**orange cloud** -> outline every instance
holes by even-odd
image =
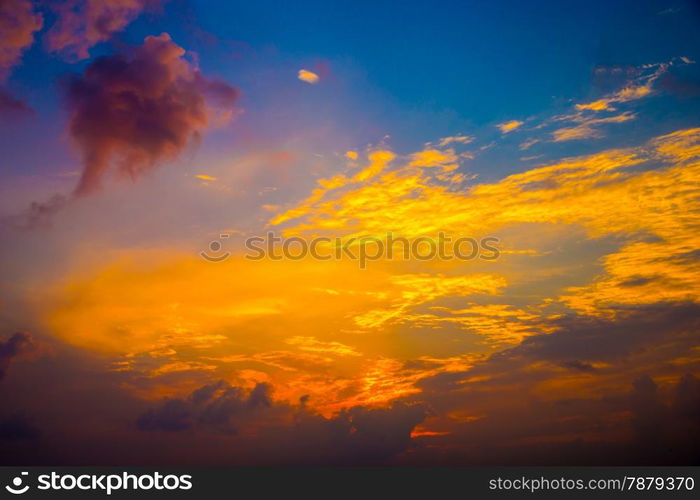
[[[496,127],[500,129],[501,132],[505,134],[513,131],[517,129],[522,126],[524,122],[517,120],[512,120],[503,123],[497,124]]]
[[[630,82],[622,89],[592,102],[580,104],[576,104],[576,109],[583,111],[587,110],[596,112],[603,111],[615,111],[614,104],[623,103],[640,99],[652,94],[654,84],[657,79],[668,70],[670,63],[663,63],[661,64],[651,65],[645,69],[641,76]],[[649,72],[650,67],[655,71]]]
[[[443,231],[451,237],[497,235],[505,242],[500,260],[493,262],[381,260],[361,272],[352,261],[246,261],[239,251],[218,265],[165,249],[156,259],[134,252],[101,271],[66,276],[64,282],[54,283],[40,300],[44,323],[66,342],[105,353],[120,363],[115,368],[154,381],[189,372],[248,386],[255,381],[272,381],[279,399],[290,402],[311,394],[310,405],[327,414],[358,404],[382,405],[397,398],[419,397],[425,378],[464,370],[485,355],[558,330],[557,320],[572,312],[592,318],[624,318],[624,308],[699,300],[695,254],[698,244],[692,214],[697,211],[697,185],[700,174],[700,129],[690,129],[663,136],[640,146],[561,160],[489,183],[467,185],[455,179],[456,154],[429,148],[403,156],[386,150],[370,151],[366,166],[342,165],[346,171],[320,180],[310,196],[274,216],[270,224],[280,224],[287,235],[380,236],[391,230],[395,236],[416,237]],[[544,394],[585,386],[586,373],[537,387]],[[596,252],[580,250],[580,240],[595,242]],[[539,374],[540,364],[528,368]]]
[[[312,84],[316,84],[320,80],[319,76],[315,73],[305,69],[300,69],[297,75],[298,79],[307,83]]]

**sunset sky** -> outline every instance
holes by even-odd
[[[700,456],[700,4],[688,1],[497,2],[85,0],[54,1],[0,0],[0,457],[3,464],[215,465],[294,464],[469,464],[695,464]],[[495,259],[381,258],[361,266],[351,259],[246,259],[245,240],[271,232],[285,238],[436,238],[498,238],[499,257]]]

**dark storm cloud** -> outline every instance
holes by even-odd
[[[633,415],[632,423],[634,432],[634,438],[631,451],[652,463],[682,463],[697,459],[700,453],[700,380],[690,374],[685,374],[666,394],[650,376],[644,375],[635,380],[628,399],[628,406]]]
[[[616,320],[576,317],[567,317],[554,323],[559,329],[556,333],[529,337],[516,347],[499,353],[493,357],[493,362],[541,361],[560,362],[569,362],[573,359],[581,361],[616,361],[638,351],[653,346],[662,339],[679,356],[690,346],[696,344],[696,336],[700,328],[700,305],[690,304],[660,304],[622,310]],[[670,353],[660,349],[658,353],[660,357],[669,356]]]
[[[495,380],[504,382],[546,379],[557,374],[557,367],[584,372],[603,372],[614,373],[623,367],[632,370],[643,365],[653,365],[684,356],[697,344],[697,333],[700,329],[700,305],[692,303],[682,304],[661,304],[619,310],[619,316],[613,319],[570,316],[555,320],[551,324],[558,329],[553,333],[536,335],[526,338],[515,347],[498,352],[469,370],[462,372],[442,373],[422,380],[417,384],[428,394],[465,390],[464,381],[475,376],[488,377],[489,382],[479,382],[469,386],[490,385]],[[527,370],[531,365],[544,363],[553,370]],[[608,368],[595,369],[595,363],[604,363]]]
[[[465,372],[440,374],[418,382],[423,391],[419,397],[435,408],[439,417],[426,425],[441,425],[450,430],[449,436],[430,438],[432,454],[425,451],[413,458],[419,462],[490,464],[688,464],[700,450],[700,384],[692,374],[700,370],[700,362],[694,359],[700,322],[700,306],[693,304],[658,304],[652,306],[621,310],[616,319],[593,319],[574,316],[557,320],[558,332],[527,338],[517,346],[493,355]]]
[[[69,128],[70,134],[83,154],[83,170],[76,194],[84,194],[97,189],[106,172],[114,165],[120,173],[134,178],[161,162],[175,159],[192,140],[196,142],[210,121],[209,103],[231,110],[239,94],[238,90],[222,81],[207,79],[183,58],[185,51],[164,34],[146,37],[143,45],[127,55],[122,54],[101,58],[90,64],[83,74],[70,79],[67,86],[67,99],[71,114]]]
[[[11,387],[0,384],[0,389],[17,400],[5,411],[26,410],[43,430],[31,451],[18,444],[13,451],[27,463],[82,463],[86,456],[94,464],[396,464],[689,464],[700,450],[700,383],[695,375],[698,362],[671,363],[678,358],[691,355],[697,344],[697,305],[659,305],[627,312],[626,317],[604,321],[574,317],[558,320],[561,331],[529,340],[464,372],[442,374],[421,381],[422,393],[384,407],[354,407],[326,417],[309,409],[308,398],[298,405],[277,401],[269,384],[242,389],[222,381],[204,385],[184,396],[152,403],[122,389],[139,385],[129,372],[105,373],[99,358],[89,363],[83,352],[44,358],[38,363],[18,365]],[[411,438],[417,425],[449,434]],[[6,427],[8,435],[25,434],[17,421]],[[41,443],[48,439],[65,444],[47,448]]]
[[[227,463],[426,464],[689,464],[700,451],[700,383],[694,374],[700,363],[691,359],[697,344],[700,308],[697,304],[658,304],[619,310],[615,318],[601,319],[573,316],[552,320],[558,331],[528,338],[517,346],[494,355],[466,371],[438,374],[417,383],[422,392],[383,408],[358,407],[344,410],[330,417],[308,411],[306,404],[294,406],[274,401],[268,389],[243,390],[222,382],[204,386],[182,399],[172,399],[143,414],[140,427],[181,432],[158,433],[188,443],[201,442],[216,435],[232,439],[230,447],[248,450],[246,461],[234,453],[220,459]],[[417,425],[447,433],[415,438],[410,437]]]
[[[283,436],[275,432],[270,433],[270,441],[261,440],[267,455],[264,460],[270,463],[354,465],[363,464],[388,464],[414,446],[411,435],[416,426],[423,422],[430,412],[427,406],[422,404],[397,402],[385,407],[369,407],[359,406],[343,410],[330,418],[308,411],[303,407],[295,409],[293,426],[288,428]],[[288,451],[278,455],[275,439],[281,439],[282,447]]]
[[[429,412],[425,406],[419,405],[411,405],[395,404],[388,408],[375,408],[357,407],[343,413],[336,419],[347,425],[341,437],[345,442],[344,446],[348,451],[343,460],[349,463],[364,462],[371,462],[378,459],[388,459],[402,452],[411,446],[411,431],[428,416]]]
[[[13,359],[28,353],[32,352],[36,349],[36,345],[29,334],[21,332],[17,332],[4,341],[0,341],[0,381],[4,378]]]
[[[237,433],[237,428],[234,421],[239,418],[252,418],[258,410],[272,407],[270,393],[271,389],[269,385],[264,383],[257,384],[252,390],[248,391],[230,385],[223,381],[212,384],[206,385],[192,392],[186,399],[167,399],[159,406],[146,412],[137,419],[137,427],[142,430],[184,431],[199,428],[206,428],[225,433]]]
[[[452,395],[452,403],[463,408],[466,401],[470,404],[468,410],[479,416],[474,421],[451,427],[448,435],[425,438],[430,447],[417,447],[410,463],[481,465],[691,465],[700,455],[700,416],[688,408],[697,409],[700,404],[699,383],[694,376],[687,374],[662,387],[648,374],[630,380],[625,391],[613,392],[602,387],[588,395],[571,394],[560,398],[539,396],[535,384],[526,382],[517,387],[491,386],[489,390],[466,390]],[[689,385],[691,393],[678,396]],[[595,387],[596,381],[591,379],[590,384]]]
[[[496,353],[467,371],[442,373],[422,380],[416,384],[428,394],[465,390],[464,380],[477,376],[488,376],[491,382],[477,383],[487,386],[495,380],[511,382],[544,379],[555,376],[557,367],[583,372],[596,372],[595,363],[607,363],[609,373],[621,368],[617,364],[627,364],[629,369],[641,363],[652,365],[683,356],[697,344],[697,333],[700,329],[700,305],[692,303],[682,304],[660,304],[619,310],[619,316],[614,319],[568,316],[551,322],[551,326],[557,329],[554,333],[535,335],[526,338],[516,346]],[[531,364],[544,362],[554,370],[526,371]]]
[[[18,441],[38,438],[40,435],[40,431],[34,424],[31,419],[22,414],[18,413],[4,418],[0,418],[0,441]]]
[[[677,387],[673,406],[673,410],[677,416],[700,421],[700,380],[692,375],[688,374],[680,379]]]
[[[255,451],[249,458],[250,462],[271,463],[331,463],[342,464],[365,463],[382,463],[411,447],[411,431],[429,415],[425,405],[400,403],[384,408],[368,408],[360,406],[344,410],[329,418],[307,411],[304,404],[294,407],[287,404],[273,401],[271,385],[260,383],[248,391],[221,381],[200,388],[186,397],[166,399],[158,406],[142,414],[137,421],[137,427],[143,431],[167,431],[173,433],[188,431],[203,433],[213,432],[228,435],[235,435],[244,428],[256,427]]]

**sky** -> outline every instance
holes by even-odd
[[[553,2],[255,2],[160,0],[0,1],[0,458],[3,464],[106,465],[540,465],[693,464],[700,453],[700,271],[698,259],[700,244],[700,6],[694,1]],[[287,243],[292,256],[251,258],[251,237],[268,243],[270,234]],[[424,259],[420,253],[446,241],[477,242],[474,256],[458,259],[458,246]],[[406,255],[376,255],[392,238],[424,242]],[[294,257],[298,246],[322,239],[319,256]]]

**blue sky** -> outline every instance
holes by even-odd
[[[197,52],[202,67],[231,81],[265,79],[270,75],[254,73],[257,69],[288,64],[290,69],[319,60],[329,61],[333,71],[346,78],[343,98],[357,99],[356,105],[369,115],[378,105],[384,108],[379,112],[398,141],[428,140],[457,128],[476,128],[515,118],[521,119],[604,92],[620,82],[593,81],[592,70],[600,66],[637,66],[685,56],[695,60],[700,56],[700,34],[696,28],[700,10],[695,2],[628,1],[606,2],[379,2],[359,1],[338,4],[320,1],[206,2],[171,1],[162,9],[142,16],[115,38],[136,44],[154,32],[168,32],[190,50]],[[15,71],[10,84],[31,97],[34,107],[57,110],[61,75],[81,69],[88,61],[68,65],[42,51],[41,44],[35,44]],[[109,43],[93,48],[91,54],[110,53]],[[252,99],[256,92],[242,88]]]
[[[700,33],[696,28],[700,10],[695,2],[626,1],[612,2],[369,2],[328,3],[323,1],[273,2],[212,1],[204,3],[174,0],[141,16],[110,41],[91,48],[91,57],[110,53],[122,43],[137,45],[149,34],[167,32],[194,55],[205,73],[218,75],[242,89],[242,105],[255,117],[257,110],[270,110],[271,95],[280,96],[297,82],[289,77],[300,67],[326,64],[333,77],[332,87],[290,90],[294,96],[278,109],[288,109],[272,120],[289,126],[278,133],[284,135],[309,122],[322,123],[344,137],[337,146],[351,148],[380,141],[390,134],[393,147],[406,152],[427,141],[457,133],[482,134],[485,144],[499,135],[492,125],[505,121],[565,112],[574,102],[594,99],[625,84],[624,78],[594,78],[595,68],[631,68],[684,56],[693,60],[700,59]],[[52,162],[65,170],[75,160],[59,129],[66,114],[61,95],[66,74],[80,72],[91,60],[67,62],[43,50],[45,44],[35,43],[9,78],[8,86],[30,103],[46,120],[16,123],[0,148],[5,158],[1,167],[17,172],[46,171],[45,147],[52,150]],[[644,104],[649,110],[624,131],[623,140],[635,141],[690,123],[700,110],[696,100],[665,96]],[[518,171],[520,152],[504,146],[479,156],[472,168],[487,175]],[[551,149],[557,155],[586,153],[588,144],[568,143]],[[39,134],[49,139],[42,150],[28,148],[28,138]],[[691,86],[698,87],[698,68],[684,68]],[[56,16],[45,11],[48,26]],[[224,143],[240,141],[226,137]]]
[[[343,5],[320,1],[281,2],[223,2],[194,8],[200,27],[224,38],[243,40],[257,47],[272,45],[292,57],[321,57],[339,60],[349,58],[366,72],[370,81],[403,104],[428,103],[437,108],[448,108],[479,125],[509,118],[514,114],[524,116],[539,112],[558,100],[587,96],[592,68],[599,65],[635,65],[666,60],[679,55],[697,56],[700,45],[696,22],[700,13],[695,3],[644,2],[634,1],[604,2],[597,1],[575,2],[542,1],[526,2],[349,2]]]

